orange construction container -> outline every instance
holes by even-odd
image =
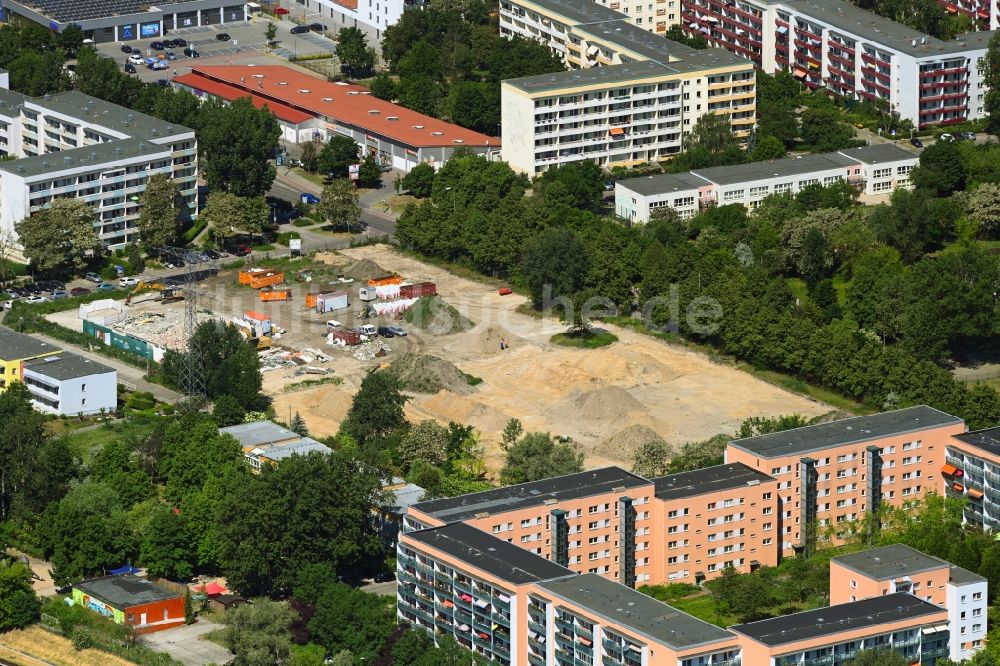
[[[239,273],[239,280],[240,284],[248,285],[256,289],[283,283],[285,281],[283,272],[264,268],[254,268]]]
[[[315,308],[318,300],[319,293],[307,293],[305,296],[305,306],[308,308]]]
[[[402,284],[402,277],[395,275],[386,275],[369,279],[368,286],[376,286],[395,285]]]
[[[275,301],[291,301],[292,293],[290,289],[281,289],[277,290],[271,289],[262,289],[260,292],[260,298],[262,302]]]

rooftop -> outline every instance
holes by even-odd
[[[572,571],[504,540],[499,539],[465,523],[458,522],[440,527],[406,533],[405,538],[426,545],[453,557],[470,566],[515,585],[521,585],[556,578],[575,575]]]
[[[956,565],[951,565],[949,573],[949,582],[954,585],[959,586],[978,583],[983,583],[988,582],[986,578],[975,573],[969,571]]]
[[[1000,456],[1000,425],[995,427],[959,434],[954,436],[955,439],[980,449],[996,456]]]
[[[294,124],[298,124],[314,118],[313,114],[303,112],[282,103],[266,99],[258,95],[249,94],[243,89],[223,83],[210,80],[193,73],[186,73],[173,78],[174,83],[197,89],[215,97],[230,101],[249,96],[255,108],[259,109],[266,105],[279,120]]]
[[[114,368],[110,367],[75,354],[61,351],[61,353],[42,357],[24,363],[24,368],[38,374],[57,380],[65,380],[85,377],[97,374],[103,374],[116,372]]]
[[[690,172],[674,174],[658,174],[620,180],[616,184],[626,189],[646,196],[694,190],[710,184],[705,179]]]
[[[36,339],[30,336],[16,332],[9,328],[0,326],[0,360],[7,361],[13,361],[61,351],[58,347]]]
[[[873,632],[884,632],[884,625],[896,622],[926,617],[925,623],[947,621],[946,610],[907,593],[896,593],[792,614],[730,627],[731,631],[745,635],[765,645],[773,647],[824,636],[830,636],[843,632],[869,629]]]
[[[268,103],[276,102],[290,109],[357,127],[413,147],[500,146],[500,140],[408,109],[374,97],[366,87],[337,82],[333,83],[285,66],[195,66],[182,82],[185,86],[200,88],[198,78],[213,82],[210,86],[226,85],[232,89],[226,93],[234,98],[241,96],[255,96]]]
[[[790,455],[798,455],[843,445],[861,443],[886,437],[923,431],[927,429],[962,424],[963,420],[925,405],[921,405],[872,415],[855,417],[732,441],[730,445],[764,458],[773,458]]]
[[[159,12],[156,8],[183,2],[187,0],[159,0],[153,4],[148,0],[115,0],[111,3],[107,0],[17,0],[18,4],[36,11],[62,23],[90,20],[114,16],[123,16],[154,11],[158,16]]]
[[[730,632],[693,617],[644,594],[595,574],[583,574],[564,579],[542,582],[539,587],[566,601],[623,627],[627,628],[675,650],[682,650],[706,644],[734,638]]]
[[[229,434],[239,441],[243,447],[252,447],[296,440],[302,437],[293,431],[278,425],[270,421],[259,421],[220,428],[219,432],[223,434]]]
[[[309,437],[301,437],[294,440],[272,445],[264,445],[256,447],[249,451],[250,455],[266,458],[272,461],[277,461],[285,459],[293,455],[305,455],[312,452],[331,453],[331,448]]]
[[[102,168],[110,162],[120,163],[139,158],[147,159],[153,156],[165,157],[170,155],[170,146],[158,145],[142,139],[132,138],[99,143],[68,150],[0,162],[0,170],[26,178],[51,175],[67,170],[97,166]]]
[[[646,79],[661,79],[669,76],[673,73],[670,68],[653,61],[644,61],[608,66],[603,66],[516,78],[504,80],[503,84],[517,88],[531,94],[543,93],[568,88],[588,86],[606,86]]]
[[[614,491],[649,485],[649,481],[616,466],[594,470],[454,497],[435,500],[415,504],[413,508],[444,522],[464,521],[483,513],[494,514],[546,504],[550,501],[558,501],[593,496]]]
[[[426,490],[416,484],[408,483],[400,487],[386,491],[390,497],[390,511],[393,513],[402,514],[411,506],[420,501],[426,494]]]
[[[929,555],[903,544],[895,544],[835,557],[831,561],[847,567],[875,580],[889,580],[951,566],[947,561]]]
[[[857,160],[850,159],[838,153],[829,153],[787,158],[769,161],[763,161],[693,170],[692,173],[719,185],[741,184],[753,180],[794,176],[825,170],[834,170],[857,164]]]
[[[146,114],[71,90],[28,100],[27,105],[37,107],[103,127],[129,137],[144,138],[150,141],[161,141],[167,137],[193,132],[191,128],[167,122]]]
[[[549,13],[565,18],[570,25],[589,24],[604,21],[616,21],[624,18],[622,13],[611,9],[591,0],[527,0],[527,4],[535,6]]]
[[[102,601],[117,609],[122,610],[139,605],[177,598],[180,594],[169,591],[154,584],[145,579],[130,575],[118,575],[101,577],[83,581],[74,585],[75,588],[90,596]]]
[[[671,500],[718,492],[731,489],[757,485],[775,480],[768,475],[753,469],[741,463],[720,465],[661,477],[652,480],[655,485],[655,496],[663,500]]]
[[[888,162],[894,162],[906,160],[919,160],[919,154],[905,149],[894,143],[879,143],[842,150],[839,154],[865,164],[872,165]]]

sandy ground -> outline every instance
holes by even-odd
[[[621,341],[599,350],[579,350],[552,345],[548,338],[565,328],[555,320],[540,320],[514,312],[525,299],[519,295],[500,296],[494,289],[395,253],[388,245],[349,249],[328,260],[343,265],[366,257],[412,281],[429,280],[437,283],[439,296],[477,324],[470,332],[438,336],[411,330],[408,338],[388,340],[392,352],[385,358],[361,363],[341,351],[330,351],[335,357],[332,363],[344,383],[282,393],[286,384],[303,379],[284,369],[265,373],[265,390],[274,395],[276,414],[285,419],[289,411],[302,413],[314,437],[335,434],[366,371],[405,350],[438,356],[454,363],[459,369],[484,381],[466,396],[443,390],[435,395],[413,395],[405,408],[408,419],[452,420],[476,426],[486,447],[489,468],[500,467],[499,436],[508,419],[517,417],[528,431],[545,431],[569,437],[585,452],[587,467],[630,462],[631,453],[640,442],[654,433],[674,446],[721,433],[733,433],[744,418],[798,413],[809,417],[829,412],[832,408],[769,384],[736,369],[714,363],[704,355],[627,330],[609,327]],[[511,343],[507,351],[499,351],[500,339],[506,337]]]
[[[77,651],[67,639],[48,632],[36,625],[23,630],[13,630],[0,634],[0,659],[7,659],[24,666],[131,666],[132,662],[127,661],[111,654],[92,649]]]

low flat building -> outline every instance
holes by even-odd
[[[74,602],[89,610],[110,618],[118,624],[125,625],[135,634],[145,634],[180,626],[185,623],[184,596],[158,586],[147,580],[131,575],[118,575],[90,579],[73,585],[72,597]]]
[[[24,362],[50,355],[57,354],[61,351],[58,347],[25,334],[19,333],[9,328],[0,326],[0,392],[4,391],[9,384],[14,381],[20,381],[22,377],[22,369]]]
[[[189,73],[174,78],[175,85],[200,96],[228,101],[249,96],[258,107],[266,104],[276,115],[282,128],[284,140],[290,143],[324,142],[334,135],[348,136],[359,145],[363,156],[373,155],[383,165],[407,172],[422,162],[439,168],[456,150],[463,149],[490,157],[500,152],[500,140],[374,97],[366,87],[340,82],[330,82],[288,67],[270,66],[194,66]]]
[[[309,437],[304,437],[288,429],[269,421],[259,421],[220,428],[220,434],[227,434],[239,441],[245,457],[253,470],[259,472],[265,464],[275,464],[293,455],[306,455],[311,452],[330,453],[329,447]]]
[[[633,223],[648,223],[651,213],[660,208],[672,208],[682,218],[689,218],[711,206],[741,204],[751,209],[756,208],[764,198],[773,194],[796,194],[808,186],[827,185],[842,181],[852,184],[863,194],[871,196],[886,195],[898,189],[911,187],[909,174],[919,161],[919,155],[892,144],[876,144],[829,153],[701,169],[679,174],[661,174],[621,180],[615,183],[615,207],[617,215]]]
[[[832,664],[847,664],[859,652],[865,650],[890,649],[899,653],[910,663],[933,665],[937,659],[949,656],[949,628],[946,610],[906,593],[896,593],[729,627],[731,631],[739,635],[742,648],[742,663],[750,665],[827,663]]]
[[[62,416],[113,414],[117,408],[117,370],[113,368],[72,353],[62,351],[23,362],[22,379],[31,394],[33,404],[37,410]]]
[[[985,644],[987,627],[988,583],[985,578],[941,559],[927,555],[906,545],[896,544],[832,558],[830,564],[830,604],[834,605],[901,592],[908,593],[947,610],[950,630],[949,645],[950,659],[957,662],[968,660]]]
[[[83,30],[85,37],[97,43],[137,41],[143,39],[157,39],[176,29],[248,21],[248,3],[242,0],[159,0],[154,5],[144,0],[0,0],[0,20],[15,23],[30,21],[59,33],[70,25],[77,25]]]

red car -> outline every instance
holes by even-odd
[[[92,293],[90,288],[82,287],[76,287],[71,290],[70,293],[73,296],[80,296]]]
[[[282,15],[286,15],[290,13],[288,9],[282,7],[278,7],[274,9],[273,13],[278,16]]]

